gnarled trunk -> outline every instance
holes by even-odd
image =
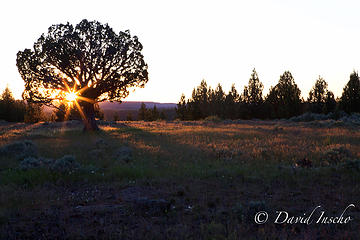
[[[82,105],[84,115],[83,117],[84,127],[83,131],[94,131],[99,130],[99,126],[98,128],[95,118],[95,115],[94,104],[86,102],[84,102],[80,105]]]

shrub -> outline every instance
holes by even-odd
[[[37,149],[35,145],[34,145],[32,141],[24,140],[26,141],[20,141],[8,144],[0,148],[0,155],[10,157],[14,157],[18,160],[22,160],[28,157],[37,157]]]
[[[48,168],[53,162],[53,160],[52,159],[48,159],[40,157],[41,158],[31,157],[26,157],[25,159],[20,162],[19,167],[22,170],[29,170],[29,169],[45,167]]]
[[[343,167],[349,169],[354,169],[358,171],[360,171],[360,160],[358,159],[354,160],[348,160],[342,164]]]
[[[325,120],[329,119],[329,117],[328,115],[313,113],[307,112],[301,115],[290,118],[289,120],[295,122],[306,122],[318,120]]]
[[[115,154],[115,156],[114,156],[117,161],[125,161],[126,163],[130,162],[132,158],[132,154],[133,150],[129,147],[125,146],[123,146],[119,148]]]
[[[51,166],[51,169],[55,171],[63,172],[71,172],[80,168],[80,164],[76,161],[75,157],[71,155],[66,155],[61,158],[57,159]]]
[[[209,122],[215,122],[215,123],[223,121],[222,120],[222,119],[215,115],[211,115],[213,116],[209,116],[204,119],[204,121]]]
[[[345,161],[350,160],[353,156],[351,152],[347,149],[344,147],[343,146],[336,148],[332,148],[328,150],[324,153],[323,159],[329,163],[329,164],[334,165],[345,162]]]
[[[26,158],[20,162],[20,169],[25,170],[41,167],[43,165],[41,161],[38,159],[34,157],[28,157]]]

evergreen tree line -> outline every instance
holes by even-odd
[[[19,122],[34,123],[42,121],[55,121],[76,120],[80,120],[82,119],[81,115],[77,109],[74,104],[70,105],[63,103],[54,111],[52,115],[46,116],[43,111],[41,104],[33,103],[29,103],[23,100],[15,100],[11,91],[7,86],[0,97],[0,120],[4,120],[10,122]],[[98,103],[95,106],[95,117],[100,119],[104,119],[104,114],[100,109]]]
[[[360,80],[357,72],[351,73],[350,79],[344,88],[340,99],[335,99],[333,93],[328,88],[327,82],[320,76],[319,77],[310,91],[307,100],[301,99],[301,92],[294,80],[293,76],[289,71],[285,71],[281,76],[277,84],[271,87],[269,92],[264,98],[263,93],[263,86],[255,69],[252,72],[247,86],[244,86],[242,93],[238,92],[233,84],[230,91],[226,94],[219,83],[215,89],[208,87],[206,81],[202,80],[199,86],[193,89],[191,98],[186,100],[185,95],[182,95],[176,109],[177,117],[182,120],[196,120],[203,119],[210,116],[216,116],[225,119],[251,119],[255,118],[264,119],[288,118],[302,114],[306,112],[319,113],[327,114],[331,112],[343,111],[347,113],[360,112]]]
[[[82,120],[82,118],[81,114],[75,105],[76,104],[69,104],[61,103],[58,108],[54,113],[55,113],[55,117],[54,120],[58,122],[60,122],[68,120]],[[95,118],[102,120],[104,119],[104,114],[101,110],[98,104],[95,104],[94,107],[95,114]]]
[[[140,108],[138,112],[138,120],[151,121],[162,120],[166,120],[167,118],[167,117],[164,111],[162,110],[160,113],[156,106],[155,104],[153,107],[154,108],[147,108],[145,103],[142,103]]]
[[[4,120],[10,122],[25,122],[32,123],[40,121],[43,117],[40,105],[36,104],[27,103],[22,100],[15,100],[11,91],[7,86],[0,96],[0,120]]]

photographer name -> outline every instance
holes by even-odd
[[[346,216],[346,211],[351,207],[355,207],[355,205],[354,204],[350,204],[345,208],[339,216],[330,216],[325,212],[327,211],[319,211],[321,207],[320,205],[315,207],[312,211],[307,217],[305,213],[301,216],[290,216],[288,212],[284,211],[278,211],[276,212],[277,214],[276,218],[274,222],[276,224],[293,224],[300,223],[309,225],[313,223],[320,224],[346,224],[352,220],[351,216]],[[317,212],[321,212],[318,215]],[[319,217],[314,217],[317,216]]]
[[[315,224],[346,224],[353,220],[354,220],[348,213],[350,208],[354,208],[355,206],[354,204],[350,204],[338,215],[331,215],[324,210],[323,211],[320,205],[315,207],[310,214],[304,213],[301,215],[292,215],[286,211],[276,211],[275,219],[273,223],[278,224],[304,224],[308,225]],[[266,223],[269,218],[268,213],[264,211],[256,213],[254,220],[258,224],[262,224]]]

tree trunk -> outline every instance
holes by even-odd
[[[83,120],[84,124],[84,128],[83,131],[94,131],[99,130],[99,129],[96,122],[95,117],[94,104],[88,103],[89,102],[84,102],[82,105],[83,110],[85,118]]]

